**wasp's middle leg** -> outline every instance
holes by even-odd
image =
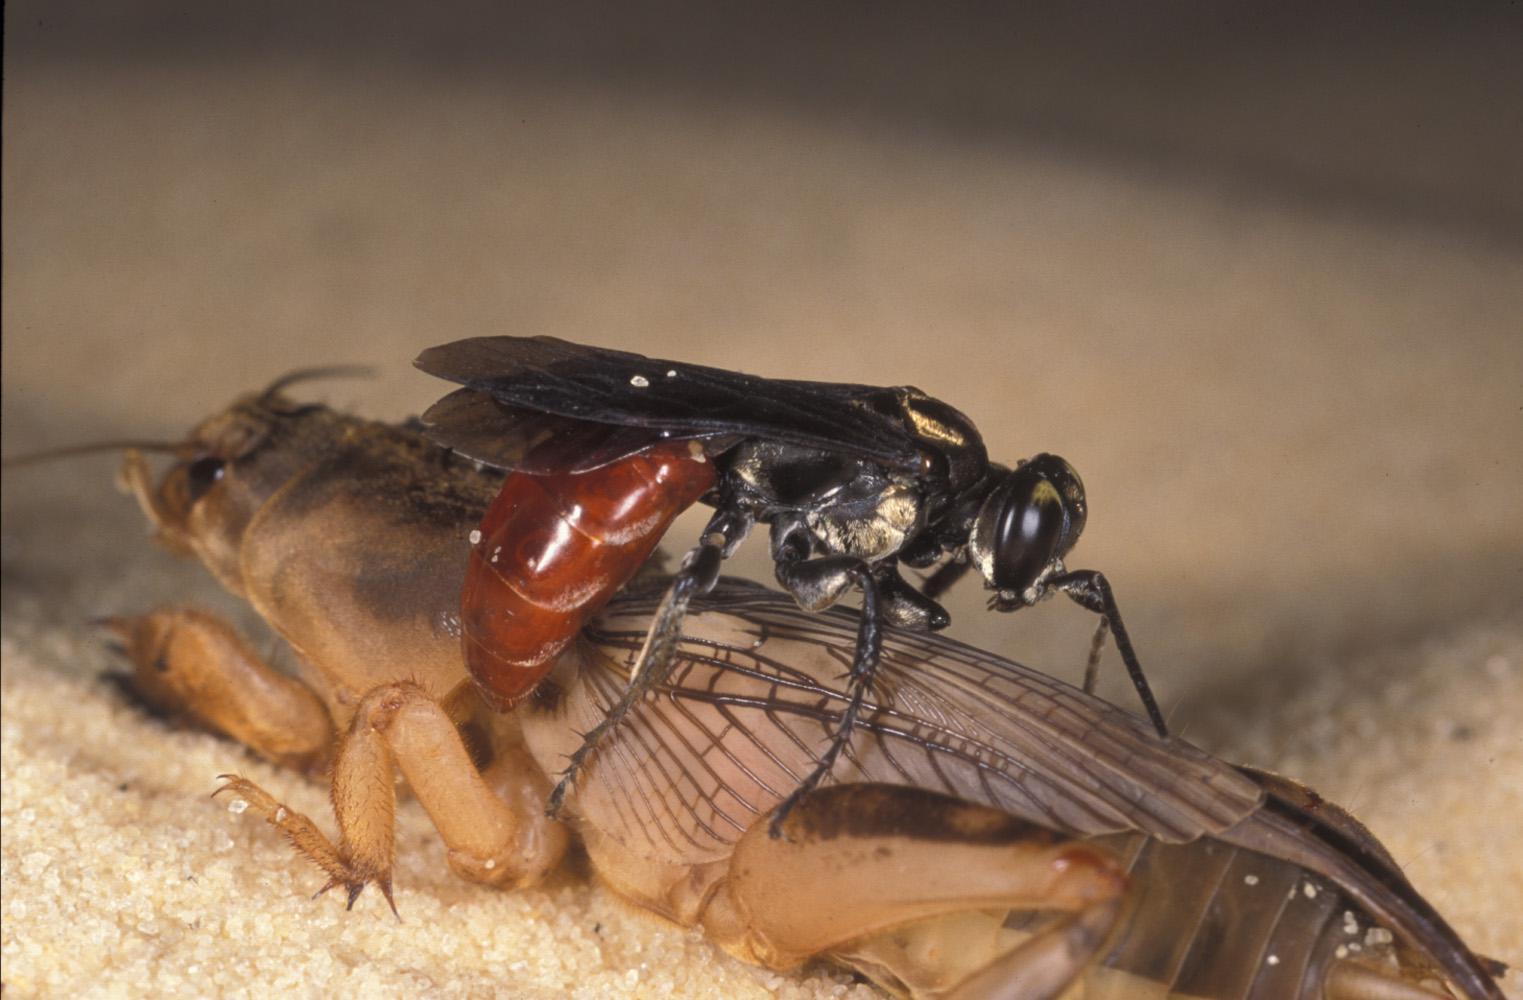
[[[806,561],[778,563],[777,578],[802,601],[817,588],[838,593],[853,582],[861,589],[862,601],[857,639],[847,690],[847,701],[826,749],[813,769],[775,810],[770,827],[770,835],[775,838],[781,836],[785,820],[802,798],[814,790],[831,771],[841,752],[848,746],[859,715],[876,674],[881,652],[883,617],[879,602],[879,585],[870,565],[862,560],[846,556],[828,556]]]

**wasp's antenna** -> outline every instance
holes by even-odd
[[[259,400],[263,404],[269,404],[276,395],[292,385],[302,382],[335,377],[372,377],[376,374],[373,367],[359,365],[338,365],[298,369],[280,376],[260,393]]]
[[[40,463],[57,459],[74,457],[108,451],[134,450],[165,453],[177,453],[185,447],[184,442],[170,442],[125,439],[59,447],[2,459],[0,463],[5,469]]]

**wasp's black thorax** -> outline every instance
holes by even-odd
[[[967,525],[983,492],[990,468],[981,438],[971,422],[957,410],[914,389],[905,387],[884,390],[872,398],[871,407],[900,422],[921,445],[921,465],[915,470],[891,470],[875,462],[841,453],[763,440],[745,441],[726,456],[726,485],[732,503],[772,529],[774,556],[796,560],[819,554],[849,555],[874,562],[903,554],[924,565],[966,540]]]
[[[980,435],[971,420],[957,409],[912,387],[902,387],[891,391],[897,395],[900,418],[911,435],[919,444],[926,466],[922,477],[939,487],[938,492],[950,499],[966,493],[986,477],[989,466],[987,452]]]
[[[774,554],[797,560],[822,552],[853,556],[872,561],[895,555],[922,527],[925,498],[918,482],[890,474],[877,464],[836,453],[765,441],[747,441],[727,455],[723,489],[728,490],[730,502],[757,521],[771,525]]]

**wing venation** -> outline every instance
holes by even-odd
[[[1260,806],[1264,791],[1244,774],[1179,739],[1159,740],[1145,721],[1034,670],[940,636],[891,630],[885,638],[879,677],[845,760],[837,765],[833,780],[915,784],[993,806],[1061,831],[1085,837],[1136,830],[1172,843],[1224,831]],[[806,776],[822,752],[846,701],[842,693],[858,626],[851,612],[804,613],[786,595],[727,580],[715,592],[695,602],[670,683],[650,697],[603,746],[578,793],[579,806],[632,849],[671,851],[693,860],[723,856],[742,832]],[[621,693],[657,597],[627,597],[617,601],[590,632],[572,728],[594,722]]]

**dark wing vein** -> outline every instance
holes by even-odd
[[[680,815],[674,807],[674,796],[659,794],[659,789],[681,787],[670,784],[670,775],[653,773],[665,763],[649,755],[634,753],[639,737],[631,730],[621,735],[621,739],[605,744],[599,757],[599,769],[606,768],[614,780],[599,783],[614,793],[611,797],[619,821],[617,826],[626,836],[637,831],[644,835],[657,834],[666,850],[683,853],[674,837],[685,832],[685,825],[679,821],[691,813]],[[613,678],[603,677],[594,681],[599,699],[611,701],[617,697],[617,688]],[[652,780],[658,795],[650,795]],[[670,821],[662,823],[662,813]]]

